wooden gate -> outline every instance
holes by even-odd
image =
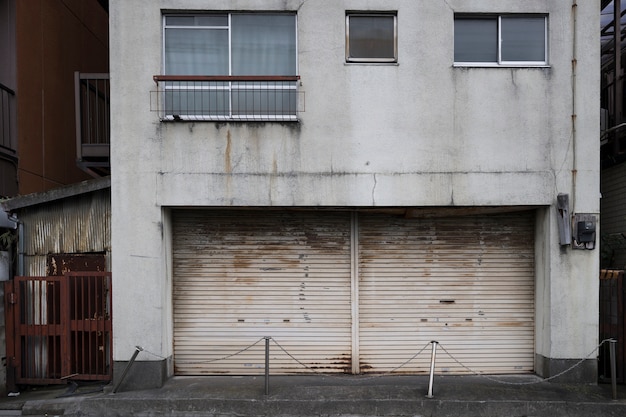
[[[5,300],[7,347],[7,387],[17,384],[50,384],[65,383],[68,379],[110,381],[112,376],[111,272],[67,272],[61,276],[33,277],[17,277],[5,283]]]

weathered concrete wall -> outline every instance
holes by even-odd
[[[114,359],[126,361],[138,343],[165,358],[172,354],[170,282],[167,241],[167,206],[471,206],[534,205],[544,207],[538,212],[537,257],[537,354],[542,357],[564,359],[585,357],[597,344],[597,251],[575,251],[559,248],[554,205],[558,192],[570,194],[572,212],[598,213],[599,194],[598,156],[599,1],[587,1],[575,7],[563,0],[528,0],[436,1],[426,0],[310,1],[194,0],[129,1],[113,0],[111,6],[112,176],[113,248],[114,302],[115,318],[115,330]],[[151,77],[162,72],[162,10],[296,10],[298,15],[298,66],[307,106],[298,123],[161,123],[150,107],[150,92],[157,89]],[[458,68],[453,65],[453,17],[455,12],[518,12],[549,14],[549,66],[539,68]],[[399,63],[390,65],[345,64],[345,10],[397,10]]]

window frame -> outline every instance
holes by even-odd
[[[232,32],[233,30],[232,15],[250,15],[252,14],[273,16],[274,15],[282,15],[293,16],[295,27],[294,35],[295,51],[295,72],[294,76],[299,73],[298,46],[298,22],[297,13],[293,12],[272,11],[258,12],[253,13],[244,11],[239,12],[225,11],[217,11],[213,12],[163,12],[162,17],[162,72],[166,75],[166,29],[207,30],[226,30],[228,35],[228,74],[214,74],[217,75],[226,75],[233,76]],[[224,26],[212,25],[196,26],[174,25],[167,25],[167,17],[196,17],[198,16],[225,16],[228,23]],[[288,74],[274,74],[278,76],[290,75]],[[189,75],[187,74],[175,74],[178,75]]]
[[[226,12],[219,13],[162,13],[162,43],[162,74],[168,74],[167,67],[167,50],[166,33],[167,29],[202,30],[225,30],[228,35],[228,75],[230,75],[232,71],[231,44],[230,34],[231,30],[231,20],[230,13]],[[192,17],[194,18],[200,15],[226,16],[227,20],[226,26],[210,25],[176,25],[174,24],[168,25],[167,20],[170,17]],[[179,75],[190,75],[188,74],[176,74]]]
[[[296,12],[274,11],[252,12],[243,11],[169,12],[163,11],[162,16],[162,76],[154,76],[155,83],[162,85],[160,100],[164,107],[158,110],[162,113],[161,120],[228,121],[298,121],[298,66],[298,17]],[[233,15],[288,16],[293,17],[293,57],[292,63],[295,74],[255,75],[232,75],[235,70],[233,47]],[[167,29],[202,30],[225,30],[227,34],[227,62],[223,69],[228,73],[211,75],[207,74],[197,75],[183,73],[174,73],[168,66]],[[206,113],[194,113],[198,111],[202,112],[202,108],[194,109],[192,113],[175,114],[168,111],[167,101],[168,93],[172,96],[174,89],[180,94],[187,92],[191,94],[186,100],[187,104],[200,100],[200,107],[212,101],[194,95],[198,93],[220,92],[227,99],[223,108],[218,104],[216,108]],[[275,108],[276,113],[258,113],[254,111],[248,113],[246,106],[254,101],[245,99],[245,94],[250,93],[258,95],[264,91],[288,94],[292,90],[295,100],[288,99],[289,106],[294,105],[293,113],[280,107]],[[204,25],[195,24],[191,25],[168,23],[168,17],[197,18],[197,17],[225,17],[224,23]],[[277,100],[281,97],[277,95],[262,101],[264,105],[272,99]],[[241,105],[235,104],[239,101],[244,101]],[[222,72],[218,68],[217,73]]]
[[[492,18],[496,20],[497,28],[497,57],[496,61],[457,61],[453,56],[453,65],[457,67],[549,67],[549,15],[540,13],[525,13],[491,14],[473,14],[459,13],[454,15],[454,27],[456,33],[456,24],[457,20],[472,19],[488,19]],[[530,18],[543,18],[544,60],[540,61],[532,60],[525,61],[515,60],[502,60],[502,18]],[[455,55],[456,49],[456,40],[453,49],[453,55]]]
[[[369,11],[365,12],[351,11],[347,11],[345,17],[345,63],[371,63],[394,64],[398,63],[398,23],[397,12],[393,11]],[[390,58],[386,57],[373,58],[365,57],[350,57],[350,17],[393,17],[393,57]]]

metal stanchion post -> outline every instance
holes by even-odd
[[[612,394],[612,399],[617,401],[617,395],[616,372],[616,357],[615,346],[617,341],[614,339],[609,339],[610,347],[610,360],[611,372]]]
[[[265,395],[269,395],[269,345],[270,337],[265,337]]]
[[[122,375],[119,381],[112,391],[114,393],[116,393],[118,389],[125,377],[128,371],[133,364],[136,358],[140,351],[143,351],[143,348],[139,346],[136,346],[136,349],[129,362],[124,370]]]
[[[437,341],[432,341],[432,346],[431,361],[430,372],[429,385],[428,392],[426,396],[428,398],[433,398],[433,391],[434,373],[435,367],[436,351],[438,343]]]

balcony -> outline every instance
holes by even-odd
[[[75,102],[77,165],[83,170],[94,177],[100,177],[110,175],[110,103],[109,74],[95,73],[83,73],[75,72]]]
[[[298,89],[299,76],[171,76],[155,75],[154,79],[158,88],[152,95],[152,110],[158,111],[162,121],[277,121],[282,122],[297,121],[298,112],[304,111],[304,93]],[[75,72],[75,105],[77,165],[94,177],[110,176],[110,101],[109,74]]]
[[[298,90],[299,76],[187,76],[155,75],[153,79],[157,85],[157,90],[152,94],[151,105],[152,110],[157,111],[162,121],[277,121],[282,122],[297,121],[297,116],[304,108],[303,92]]]

